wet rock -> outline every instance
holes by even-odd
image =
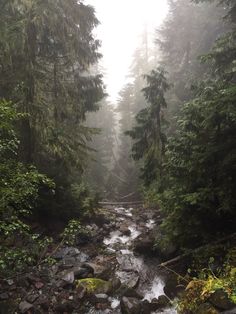
[[[19,305],[20,314],[21,313],[27,313],[28,311],[33,309],[33,305],[31,304],[26,301],[22,301]]]
[[[211,304],[207,303],[204,303],[200,305],[196,311],[196,314],[217,314],[220,312],[216,310]]]
[[[152,303],[158,303],[161,308],[166,307],[170,305],[170,301],[168,297],[166,295],[163,295],[159,296],[157,300],[153,302],[153,301],[152,299]]]
[[[129,297],[139,299],[141,299],[139,300],[143,299],[143,296],[134,289],[130,288],[125,285],[121,285],[121,287],[117,290],[117,294],[121,296],[121,297],[126,296],[124,297]]]
[[[131,235],[131,231],[130,230],[126,224],[122,224],[119,228],[120,232],[123,234],[127,236],[130,236]]]
[[[99,294],[108,294],[112,291],[112,287],[110,282],[106,281],[96,278],[88,278],[84,279],[81,279],[77,281],[77,286],[78,288],[82,286],[83,287],[85,287],[88,293]]]
[[[110,280],[112,291],[113,292],[117,291],[121,286],[121,282],[120,279],[115,277],[116,278],[114,278]]]
[[[133,275],[132,273],[130,277],[125,283],[128,287],[133,289],[137,288],[139,284],[140,278],[137,274],[134,273]]]
[[[171,276],[166,279],[164,288],[164,292],[168,298],[172,299],[172,300],[176,297],[180,296],[184,291],[185,289],[184,285],[180,285],[176,277],[177,276]]]
[[[122,314],[140,314],[142,309],[141,304],[141,303],[138,299],[132,298],[123,297],[121,300],[121,304],[120,302]]]
[[[101,303],[107,303],[108,301],[108,295],[106,294],[95,294],[95,296],[96,302]]]
[[[224,290],[220,289],[218,289],[210,296],[209,301],[214,306],[217,308],[219,308],[221,310],[231,310],[235,305],[229,298],[227,294]]]
[[[152,256],[154,253],[153,247],[154,247],[154,237],[144,236],[140,235],[134,242],[134,251],[140,254],[142,254]]]

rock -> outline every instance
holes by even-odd
[[[207,303],[204,303],[200,305],[196,311],[196,314],[219,314],[219,310],[218,312],[211,304]]]
[[[73,270],[75,279],[83,279],[89,277],[89,276],[91,273],[90,269],[82,267],[77,267],[73,268]],[[93,275],[93,272],[92,273]]]
[[[9,297],[8,293],[4,292],[6,293],[1,293],[0,296],[0,301],[8,300],[9,298]]]
[[[57,251],[52,257],[55,259],[59,260],[65,258],[66,256],[70,256],[72,257],[76,256],[80,254],[80,252],[77,248],[71,247],[66,247],[64,248],[63,248]]]
[[[235,305],[229,298],[226,292],[222,289],[218,289],[209,297],[209,301],[212,305],[221,310],[231,310]]]
[[[112,291],[113,292],[117,291],[121,286],[121,282],[120,279],[115,277],[116,278],[111,279],[110,282],[111,283]]]
[[[78,279],[76,284],[77,288],[84,287],[85,287],[88,293],[99,294],[109,294],[112,290],[112,286],[110,282],[106,281],[96,278],[87,278],[85,279],[80,279],[79,281]]]
[[[122,314],[140,314],[142,309],[140,301],[134,298],[130,298],[124,297],[121,300],[121,304],[120,302]]]
[[[168,298],[164,295],[162,295],[157,298],[159,299],[153,299],[152,302],[145,300],[142,303],[142,313],[145,314],[150,314],[152,312],[156,312],[157,310],[161,310],[169,306],[170,306],[170,302]]]
[[[165,295],[160,295],[157,300],[156,303],[158,303],[160,307],[166,307],[170,305],[171,304],[169,298]]]
[[[118,291],[117,290],[117,294],[123,297],[123,296],[128,297],[139,299],[143,299],[143,296],[134,289],[130,288],[125,285],[122,284]]]
[[[39,294],[35,293],[33,293],[28,296],[27,297],[26,301],[28,301],[30,303],[34,303],[37,299],[39,296]]]
[[[137,274],[133,273],[131,276],[125,283],[128,287],[133,289],[137,288],[139,284],[140,278]]]
[[[33,305],[29,303],[26,301],[22,301],[19,305],[19,309],[21,313],[26,313],[30,310],[33,309]]]
[[[47,310],[48,309],[50,305],[50,300],[49,302],[48,296],[47,296],[43,294],[40,294],[35,303],[35,305],[39,305],[45,310]]]
[[[164,292],[168,298],[173,300],[174,298],[179,296],[184,292],[185,288],[183,285],[180,285],[175,275],[172,276],[168,277],[166,280],[164,288]]]
[[[93,263],[85,263],[81,266],[84,268],[87,268],[95,277],[103,279],[105,274],[110,270],[105,267],[104,266]]]
[[[120,232],[126,236],[130,236],[131,235],[131,231],[130,230],[126,224],[122,224],[119,228]]]
[[[75,279],[74,272],[72,271],[70,272],[69,272],[63,275],[61,279],[67,283],[69,284],[73,284]]]
[[[107,303],[108,301],[108,295],[106,294],[95,294],[96,302],[101,303]]]
[[[61,264],[62,266],[66,266],[70,265],[71,267],[74,266],[78,265],[79,263],[83,263],[87,261],[88,261],[89,258],[88,255],[78,250],[77,248],[73,247],[67,247],[63,248],[54,254],[52,257],[58,260],[61,260]]]
[[[134,242],[134,251],[140,254],[149,255],[153,255],[154,253],[153,246],[154,248],[154,238],[148,236],[142,237],[144,236],[139,236]]]

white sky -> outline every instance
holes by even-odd
[[[132,56],[135,50],[138,46],[140,37],[146,25],[149,32],[153,32],[163,21],[167,13],[168,8],[167,4],[167,0],[86,0],[86,3],[91,5],[95,8],[97,17],[101,23],[96,32],[96,37],[102,41],[102,46],[101,51],[103,55],[102,65],[105,71],[105,75],[104,80],[107,87],[107,92],[110,96],[110,100],[114,102],[116,101],[118,93],[126,82],[126,77],[128,74],[130,65],[132,60]]]

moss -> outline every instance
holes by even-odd
[[[76,287],[78,288],[82,286],[86,288],[88,293],[103,293],[107,294],[108,293],[111,291],[111,283],[107,281],[102,280],[97,278],[88,278],[84,279],[81,279],[76,281]]]

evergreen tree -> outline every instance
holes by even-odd
[[[136,117],[136,126],[131,131],[127,131],[126,134],[131,136],[131,137],[135,142],[132,148],[133,158],[136,160],[144,159],[144,165],[142,171],[142,177],[144,180],[145,185],[149,185],[156,179],[160,179],[162,168],[162,164],[165,147],[165,136],[163,132],[163,124],[164,120],[163,109],[167,106],[164,94],[165,94],[169,87],[165,77],[165,72],[161,67],[156,70],[152,70],[150,74],[145,76],[147,85],[142,91],[147,102],[148,106],[139,112]]]

